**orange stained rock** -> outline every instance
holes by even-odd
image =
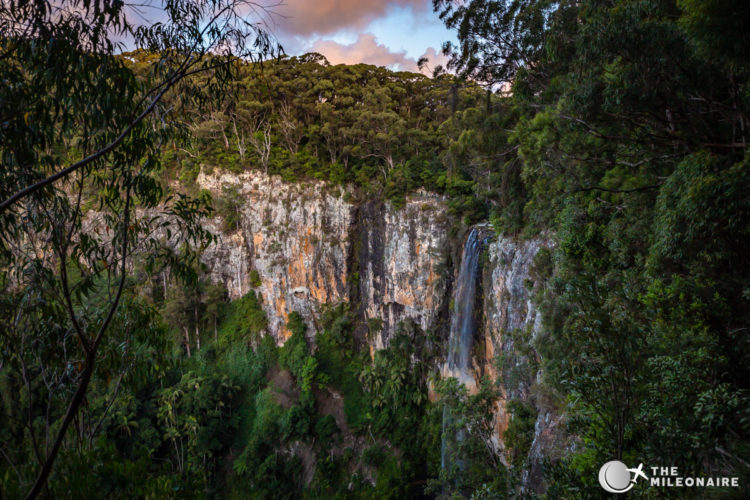
[[[484,361],[485,369],[488,374],[492,380],[496,380],[498,375],[496,367],[494,362],[495,356],[495,349],[494,345],[492,341],[492,335],[485,335],[485,357]]]
[[[292,333],[286,326],[288,319],[287,302],[283,293],[277,296],[273,302],[273,306],[277,317],[282,319],[283,323],[281,328],[279,331],[279,337],[285,341],[290,337]],[[282,290],[286,287],[282,279]],[[270,284],[267,290],[273,290]]]
[[[428,397],[428,401],[434,403],[440,400],[440,396],[436,391],[434,385],[432,381],[428,381],[427,384]]]
[[[407,306],[412,307],[414,306],[414,298],[412,293],[401,288],[398,288],[395,299],[397,303]]]
[[[439,278],[438,274],[434,272],[434,269],[432,265],[429,270],[428,275],[426,280],[426,284],[429,286],[433,285],[433,283]]]
[[[507,430],[509,423],[510,418],[509,414],[505,410],[505,405],[506,401],[505,398],[501,397],[494,403],[495,409],[494,414],[496,415],[495,422],[495,431],[497,436],[502,443],[503,441],[503,433]]]
[[[327,302],[328,298],[327,288],[318,280],[310,281],[310,285],[308,288],[310,292],[310,296],[320,303],[324,303]]]
[[[305,261],[305,257],[307,254],[304,243],[301,250],[296,256],[290,257],[287,269],[289,282],[288,285],[289,288],[294,288],[308,285],[308,270]]]
[[[314,245],[312,244],[310,236],[309,237],[310,232],[310,228],[307,229],[308,234],[309,235],[304,238],[303,246],[303,250],[304,254],[311,255],[314,251]]]

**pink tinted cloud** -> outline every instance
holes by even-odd
[[[314,34],[330,34],[343,29],[362,29],[373,20],[385,15],[390,7],[410,7],[416,12],[421,12],[431,7],[431,0],[285,0],[272,9],[278,14],[276,21],[279,28],[285,32],[299,36],[308,36]],[[267,5],[274,5],[272,0],[266,0]]]
[[[441,66],[444,70],[449,58],[443,54],[441,50],[437,50],[430,46],[426,51],[421,57],[423,58],[427,58],[427,63],[424,70],[431,72],[435,70],[437,66]]]
[[[418,72],[417,60],[407,56],[405,51],[393,51],[385,45],[378,42],[375,36],[371,33],[364,33],[359,35],[356,41],[350,44],[342,44],[332,40],[318,40],[310,47],[309,51],[322,53],[332,64],[352,64],[363,63],[384,66],[397,70]],[[427,73],[433,69],[439,64],[444,64],[446,58],[433,48],[428,48],[423,57],[429,58],[429,63],[424,72]]]
[[[364,33],[359,35],[356,41],[351,44],[341,44],[332,40],[319,40],[312,44],[311,51],[322,53],[332,64],[355,64],[360,62],[382,66],[387,66],[405,70],[415,70],[417,61],[406,56],[405,51],[392,51],[386,46],[377,42],[376,37],[370,33]]]

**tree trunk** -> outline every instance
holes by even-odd
[[[187,326],[186,325],[183,329],[184,331],[186,350],[188,358],[192,357],[191,356],[191,351],[190,340],[189,331]]]
[[[222,135],[225,147],[225,148],[227,151],[230,147],[229,141],[227,136],[222,126]]]
[[[81,376],[81,380],[67,411],[62,423],[61,428],[58,430],[57,437],[44,463],[37,479],[32,488],[27,495],[25,499],[33,499],[39,494],[42,488],[46,483],[47,478],[52,469],[53,464],[68,428],[77,414],[78,409],[83,401],[93,372],[95,359],[88,356]]]
[[[198,352],[200,349],[200,336],[198,318],[197,304],[196,306],[195,304],[194,309],[195,331],[196,345]]]

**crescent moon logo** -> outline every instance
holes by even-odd
[[[600,469],[599,474],[599,480],[600,484],[605,491],[612,493],[624,493],[633,488],[634,484],[631,480],[631,476],[630,471],[624,463],[616,460],[605,463]]]

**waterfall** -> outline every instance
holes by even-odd
[[[473,387],[476,383],[470,371],[471,365],[471,351],[474,337],[477,327],[476,319],[474,313],[476,302],[476,292],[480,267],[479,258],[485,242],[487,238],[482,239],[478,228],[472,228],[465,243],[462,256],[454,294],[454,300],[449,338],[449,347],[447,361],[443,371],[443,377],[454,377],[468,387]]]
[[[454,294],[454,300],[449,338],[449,347],[447,359],[442,371],[443,378],[454,377],[462,384],[471,389],[477,386],[471,371],[471,353],[474,336],[477,328],[477,324],[475,316],[476,294],[480,269],[480,256],[487,238],[482,236],[478,228],[472,228],[468,236],[464,246]],[[445,468],[451,441],[459,442],[463,440],[463,430],[459,430],[454,439],[446,439],[446,429],[450,426],[452,419],[449,409],[445,406],[443,414],[443,437],[441,451],[441,465]],[[459,467],[462,461],[457,460]]]

